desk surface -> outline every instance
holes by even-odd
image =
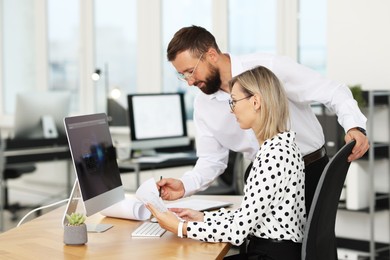
[[[134,165],[138,165],[140,170],[160,169],[165,168],[169,168],[195,165],[198,158],[196,156],[195,152],[191,153],[188,153],[188,156],[175,158],[173,157],[165,160],[157,161],[156,162],[144,160],[138,161],[137,159],[133,160],[125,160],[123,161],[119,160],[118,162],[118,166],[121,172],[128,172],[128,171],[133,169]]]
[[[123,259],[207,259],[222,259],[226,254],[230,248],[230,243],[210,243],[202,242],[190,239],[182,239],[167,231],[161,238],[132,238],[131,233],[143,222],[103,217],[101,214],[96,214],[88,218],[87,223],[109,223],[115,226],[103,233],[88,233],[88,243],[83,246],[67,246],[63,244],[63,229],[61,223],[65,205],[31,221],[25,223],[19,227],[0,234],[0,259],[7,259]],[[192,197],[215,200],[233,202],[235,207],[239,207],[242,197],[240,196],[204,196],[201,195]]]

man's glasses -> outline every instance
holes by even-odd
[[[233,112],[235,107],[236,103],[245,99],[247,99],[253,96],[254,95],[251,95],[247,96],[237,100],[230,99],[229,102],[230,107],[232,112]]]
[[[185,81],[185,82],[192,78],[197,67],[203,55],[203,53],[202,53],[197,62],[194,68],[190,74],[190,72],[186,72],[182,73],[177,72],[177,76],[181,81]]]

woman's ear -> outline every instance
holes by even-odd
[[[252,103],[253,101],[254,110],[257,111],[261,108],[261,99],[260,95],[256,94],[254,94],[253,99]]]

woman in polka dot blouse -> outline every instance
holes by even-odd
[[[289,121],[288,108],[288,103],[285,91],[277,77],[267,68],[260,66],[243,73],[232,79],[230,83],[231,94],[230,107],[242,129],[251,129],[256,133],[260,147],[255,159],[244,189],[244,198],[239,208],[233,211],[222,209],[216,212],[200,212],[189,209],[171,209],[174,213],[169,211],[164,213],[158,211],[152,205],[147,205],[162,227],[183,237],[209,242],[229,242],[234,245],[241,245],[245,240],[249,239],[246,255],[237,255],[232,258],[271,259],[275,260],[300,259],[302,241],[306,216],[304,193],[304,165],[300,151],[295,142],[295,133],[288,130]],[[177,216],[185,220],[185,222],[179,220]]]

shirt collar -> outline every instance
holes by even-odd
[[[226,93],[225,91],[219,90],[217,92],[209,95],[206,95],[211,99],[209,100],[216,99],[218,101],[226,101],[230,99],[230,94]]]
[[[266,148],[264,147],[268,147],[276,144],[280,142],[281,141],[285,142],[287,141],[292,144],[293,143],[295,142],[295,138],[296,134],[294,131],[286,131],[288,132],[284,132],[276,134],[276,135],[269,139],[265,140],[262,146],[265,150]]]

